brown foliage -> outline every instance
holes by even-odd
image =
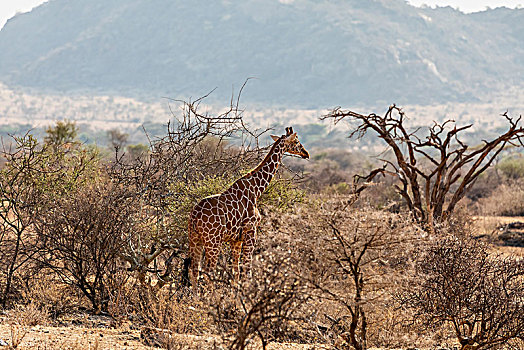
[[[249,342],[257,338],[261,341],[262,347],[265,350],[269,342],[273,340],[292,340],[288,338],[297,331],[297,323],[303,322],[311,315],[312,311],[308,309],[308,301],[311,297],[308,285],[297,276],[294,270],[295,264],[285,251],[276,247],[266,247],[263,251],[255,257],[251,272],[251,276],[231,285],[229,278],[212,281],[214,284],[204,297],[211,307],[210,312],[221,333],[226,335],[226,341],[229,345],[229,349],[241,350],[245,349]]]
[[[356,209],[350,206],[353,201],[353,197],[338,196],[323,200],[319,208],[311,208],[306,212],[301,212],[301,218],[295,218],[292,227],[295,232],[300,232],[300,238],[293,234],[291,244],[299,244],[296,267],[304,281],[310,285],[310,293],[315,296],[318,303],[318,309],[324,311],[317,315],[316,323],[325,329],[322,333],[325,340],[357,349],[367,349],[370,343],[377,345],[388,338],[380,329],[386,320],[387,301],[398,280],[398,270],[407,270],[410,266],[405,263],[414,242],[420,238],[415,227],[408,220],[398,215],[366,209]]]
[[[29,133],[21,137],[13,137],[10,144],[4,144],[0,154],[8,161],[0,171],[0,254],[0,282],[2,289],[0,297],[2,304],[6,306],[8,299],[15,299],[15,289],[13,285],[18,272],[27,264],[31,262],[35,252],[34,228],[35,220],[39,215],[49,210],[48,206],[65,193],[85,181],[87,174],[93,175],[92,169],[95,163],[96,154],[73,144],[66,147],[62,145],[41,145]]]
[[[135,158],[117,152],[115,161],[104,169],[90,150],[77,144],[55,145],[52,153],[30,137],[15,139],[14,147],[3,151],[8,160],[2,169],[0,217],[3,221],[0,234],[0,280],[3,301],[27,303],[23,311],[14,312],[34,324],[80,307],[110,314],[115,324],[132,323],[132,327],[144,327],[144,337],[154,345],[177,349],[176,333],[215,334],[222,338],[220,345],[239,350],[257,341],[266,349],[272,341],[323,344],[337,348],[402,347],[431,343],[416,333],[432,331],[445,334],[449,323],[464,348],[481,349],[522,338],[523,261],[488,253],[488,247],[468,239],[470,223],[453,202],[464,196],[505,144],[518,141],[522,131],[509,117],[510,130],[498,139],[472,150],[460,142],[457,135],[469,127],[449,129],[449,122],[431,127],[427,140],[405,130],[402,111],[393,106],[384,117],[359,115],[337,110],[330,115],[337,120],[349,116],[358,122],[356,133],[375,130],[394,152],[384,168],[373,169],[364,181],[323,191],[323,187],[345,182],[348,176],[330,165],[315,170],[314,190],[328,195],[306,195],[302,192],[289,191],[285,177],[274,182],[267,192],[251,276],[232,283],[227,255],[220,259],[218,273],[210,277],[199,295],[191,294],[179,281],[185,250],[186,213],[200,197],[217,192],[259,159],[258,134],[250,132],[243,123],[239,109],[234,104],[219,117],[199,113],[199,100],[182,104],[182,114],[177,123],[169,126],[167,136],[151,141],[148,150]],[[387,180],[366,193],[378,193],[383,207],[402,195],[415,218],[353,205],[357,194],[370,186],[370,181],[382,174],[392,175],[387,181],[396,181],[398,194],[386,191]],[[423,232],[414,220],[429,226],[445,217],[450,231],[460,231],[460,238],[443,238]],[[225,140],[234,135],[245,135],[254,145],[233,145]],[[23,339],[25,323],[12,329]],[[405,307],[399,308],[392,296],[400,294]],[[499,193],[508,203],[512,187]],[[411,332],[403,328],[405,320],[412,320]],[[149,334],[158,330],[160,337]]]

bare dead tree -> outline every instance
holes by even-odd
[[[252,164],[261,154],[257,138],[267,130],[251,131],[245,123],[238,105],[243,86],[236,100],[232,99],[229,108],[217,115],[201,112],[201,104],[208,95],[193,101],[171,100],[179,106],[179,113],[170,106],[173,119],[167,126],[167,135],[150,141],[150,148],[147,156],[128,161],[124,155],[117,152],[113,163],[109,170],[109,175],[114,181],[131,190],[135,201],[142,205],[142,215],[133,218],[139,224],[151,227],[150,237],[132,235],[127,238],[126,251],[123,257],[130,265],[131,270],[138,271],[140,280],[146,281],[146,275],[154,275],[158,288],[173,280],[173,265],[182,252],[186,237],[186,212],[199,198],[187,198],[193,195],[208,195],[212,193],[192,193],[189,189],[197,187],[197,182],[216,177],[225,177],[238,174],[248,164]],[[235,145],[231,140],[237,140]]]
[[[383,117],[375,114],[364,115],[352,111],[336,108],[320,119],[331,119],[335,124],[345,119],[355,126],[349,137],[362,138],[369,130],[385,142],[389,150],[393,152],[394,160],[383,159],[384,167],[373,170],[369,175],[356,177],[357,182],[370,182],[378,173],[395,177],[400,182],[395,187],[407,204],[414,218],[428,230],[433,231],[436,224],[449,219],[457,204],[471,188],[479,176],[488,168],[503,149],[508,146],[523,146],[524,129],[520,124],[521,118],[513,119],[505,113],[501,116],[508,122],[508,129],[497,137],[490,141],[484,140],[480,146],[471,147],[460,140],[461,133],[471,128],[471,124],[458,127],[452,119],[441,123],[435,122],[428,130],[428,135],[423,138],[419,136],[419,129],[411,131],[406,128],[405,123],[406,118],[404,112],[398,107],[394,105],[390,107]]]
[[[415,319],[421,321],[427,327],[443,324],[450,325],[463,349],[476,350],[488,349],[515,341],[524,340],[524,261],[517,258],[490,254],[484,244],[467,238],[447,237],[432,243],[425,254],[420,257],[417,264],[418,276],[411,282],[408,290],[403,291],[399,298],[403,304],[415,311]]]

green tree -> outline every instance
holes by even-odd
[[[501,160],[497,166],[497,168],[509,178],[512,179],[519,179],[524,177],[524,157],[520,154],[516,154],[505,158]]]
[[[61,145],[72,142],[75,140],[78,134],[78,128],[76,125],[76,123],[68,120],[63,121],[57,121],[55,127],[51,126],[46,129],[46,135],[43,141],[47,144],[57,145]]]

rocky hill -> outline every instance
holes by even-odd
[[[403,0],[192,0],[51,0],[28,13],[17,15],[0,31],[0,81],[9,85],[34,88],[45,91],[103,93],[140,96],[198,97],[217,87],[216,99],[230,95],[233,84],[237,88],[249,77],[255,77],[243,94],[243,100],[267,105],[308,108],[324,108],[336,105],[417,104],[484,101],[504,90],[524,87],[524,10],[500,8],[472,14],[465,14],[450,7],[432,9],[412,7]]]

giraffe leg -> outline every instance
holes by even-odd
[[[199,269],[203,251],[203,247],[198,235],[198,231],[193,226],[192,220],[190,220],[189,225],[189,245],[190,267],[190,280],[194,290],[196,291],[198,285]]]
[[[205,255],[204,270],[208,276],[214,271],[217,263],[220,252],[220,246],[206,246],[205,249]]]
[[[190,255],[191,259],[190,266],[190,280],[192,285],[195,290],[198,285],[198,283],[200,263],[203,251],[203,247],[200,245],[196,245],[191,248],[190,249]]]
[[[245,240],[242,247],[242,265],[244,272],[245,276],[251,277],[252,260],[253,252],[255,248],[256,240],[256,227],[248,227],[250,228],[245,228],[246,232],[245,236]]]
[[[242,251],[242,241],[231,242],[232,258],[232,267],[235,281],[240,279],[240,258]]]

